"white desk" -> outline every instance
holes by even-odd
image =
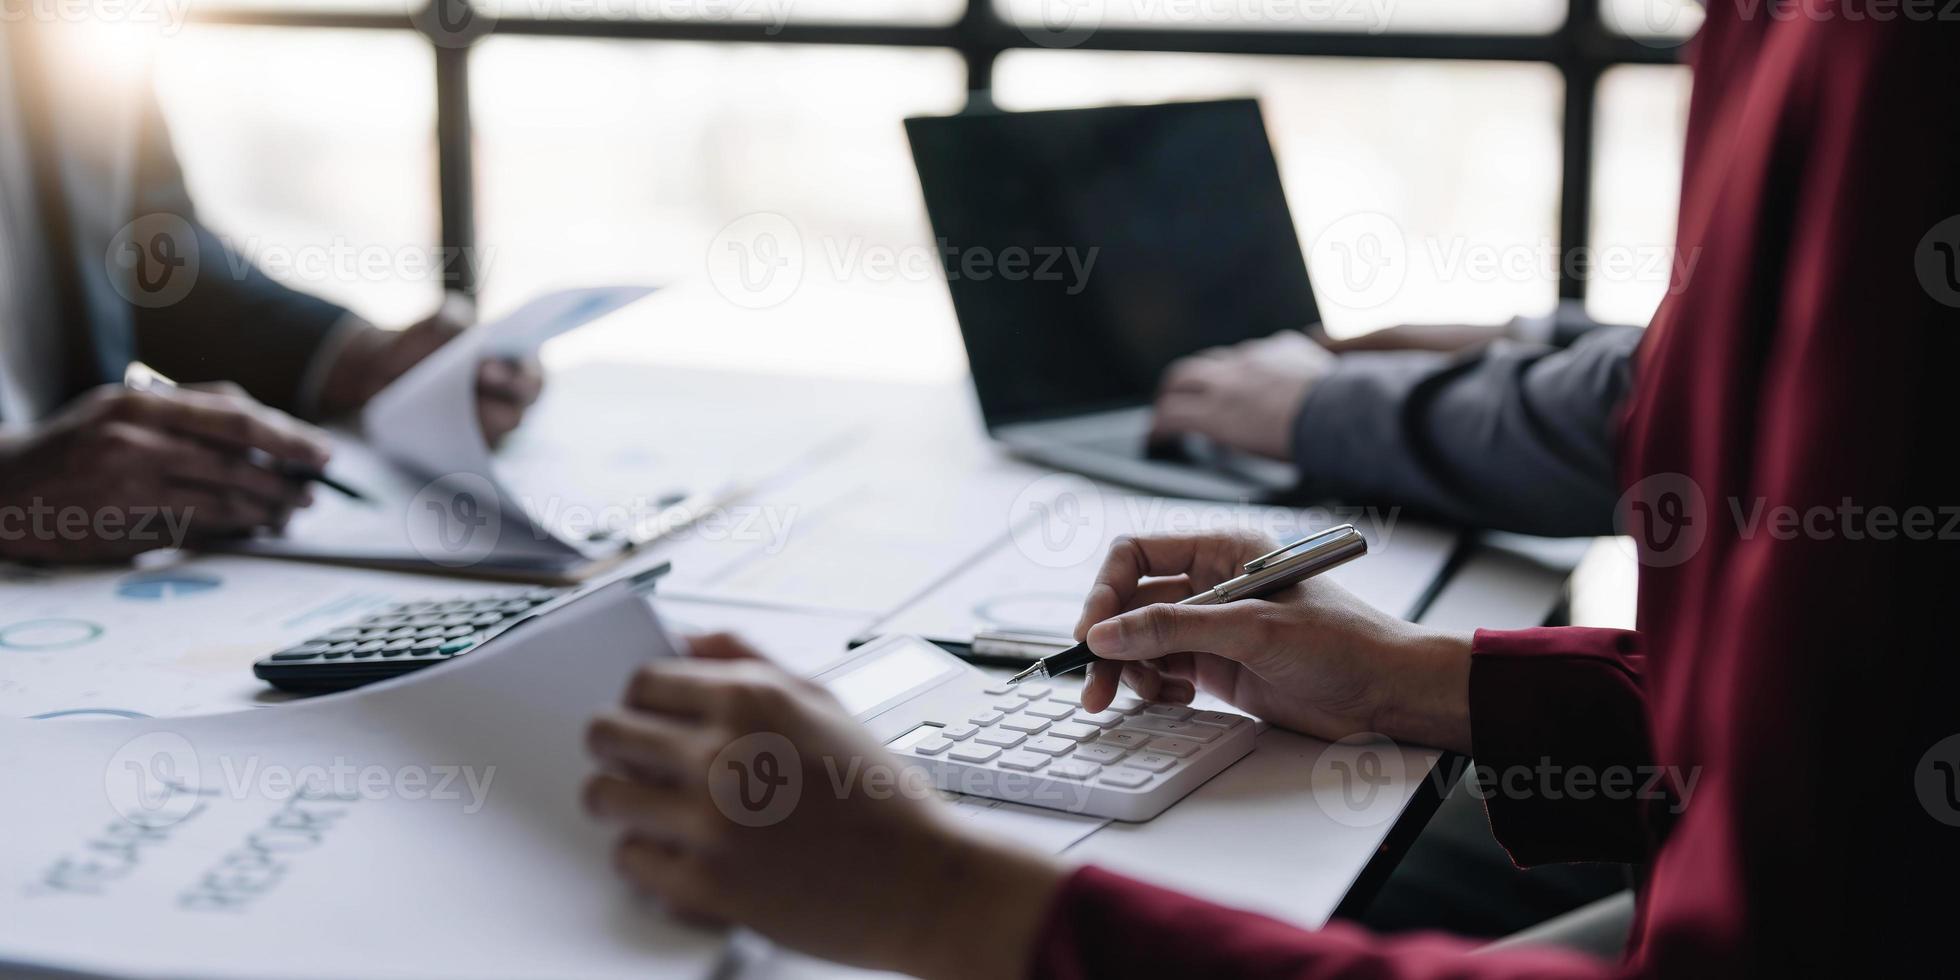
[[[842,459],[853,478],[815,489],[794,481],[760,493],[781,509],[807,507],[821,517],[821,502],[838,494],[887,493],[906,508],[889,526],[836,528],[818,520],[790,533],[828,535],[877,555],[884,576],[845,581],[753,563],[751,543],[689,535],[649,556],[716,572],[673,577],[669,615],[691,626],[750,630],[792,669],[811,674],[842,654],[842,641],[918,594],[1006,530],[1007,509],[993,509],[1041,472],[1001,458],[984,439],[965,384],[909,385],[598,365],[558,382],[511,450],[511,458],[550,467],[557,447],[601,443],[658,445],[662,431],[684,427],[694,448],[753,442],[756,427],[808,422],[866,422],[867,437]],[[1111,825],[1078,844],[1068,855],[1311,927],[1323,924],[1378,849],[1425,773],[1411,764],[1402,781],[1383,790],[1400,796],[1385,818],[1352,827],[1325,810],[1315,794],[1338,791],[1314,765],[1324,744],[1286,732],[1268,731],[1250,757],[1147,825]],[[1453,627],[1533,625],[1542,622],[1557,598],[1563,575],[1520,559],[1478,553],[1436,597],[1424,620]],[[257,688],[233,683],[265,648],[266,624],[262,616],[228,644],[205,639],[198,667],[223,674],[227,691],[201,711],[256,702]],[[434,579],[335,570],[372,585],[368,599],[471,587]],[[264,560],[256,572],[268,580],[304,580],[321,570]],[[0,584],[0,628],[20,609],[28,584]],[[802,976],[834,969],[780,955],[764,969]],[[17,679],[9,697],[32,700],[31,680]],[[177,677],[185,659],[171,656],[163,666]],[[74,707],[50,702],[48,712]],[[221,603],[205,615],[222,617]]]

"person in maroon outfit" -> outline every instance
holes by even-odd
[[[738,827],[713,809],[708,760],[740,734],[775,730],[796,742],[809,781],[825,780],[819,759],[883,758],[822,692],[759,662],[726,636],[698,639],[695,659],[649,669],[628,691],[626,707],[593,723],[591,745],[608,770],[588,785],[588,807],[625,828],[617,856],[623,875],[692,917],[739,922],[815,955],[931,977],[1406,977],[1862,975],[1950,972],[1960,857],[1960,670],[1951,637],[1932,626],[1959,576],[1951,373],[1960,358],[1960,221],[1960,137],[1960,29],[1929,5],[1713,3],[1699,38],[1679,229],[1680,247],[1697,254],[1644,338],[1622,444],[1628,521],[1642,558],[1638,631],[1549,629],[1452,635],[1397,621],[1319,580],[1267,601],[1189,608],[1164,603],[1221,579],[1266,544],[1233,535],[1124,541],[1113,550],[1083,613],[1084,634],[1100,656],[1083,703],[1104,705],[1121,679],[1143,695],[1183,701],[1201,688],[1282,726],[1333,739],[1360,731],[1469,752],[1492,773],[1545,772],[1665,774],[1658,783],[1551,799],[1529,780],[1486,784],[1492,829],[1519,863],[1618,860],[1644,869],[1628,957],[1617,965],[1545,949],[1471,953],[1469,944],[1439,936],[1385,939],[1340,924],[1312,932],[972,837],[923,799],[805,791],[792,815],[771,828]]]

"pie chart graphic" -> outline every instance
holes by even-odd
[[[86,620],[62,618],[49,618],[23,621],[0,626],[0,649],[31,651],[62,650],[84,645],[101,636],[104,631],[101,625]]]
[[[223,580],[215,575],[198,571],[172,570],[128,576],[117,584],[116,593],[120,598],[139,601],[161,601],[185,598],[216,590],[222,586]]]

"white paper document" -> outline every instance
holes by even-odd
[[[631,894],[608,867],[612,833],[581,814],[578,789],[592,767],[583,750],[583,730],[593,713],[617,701],[632,670],[671,649],[645,603],[622,582],[513,630],[457,663],[365,689],[273,709],[170,721],[0,722],[0,828],[0,961],[140,976],[705,977],[720,956],[721,938],[685,928]]]
[[[362,439],[338,438],[328,472],[372,498],[353,502],[323,487],[315,490],[316,506],[297,513],[282,534],[250,540],[232,550],[255,554],[458,568],[496,566],[545,578],[619,550],[622,539],[575,537],[533,515],[527,501],[509,490],[497,470],[494,453],[480,427],[475,389],[478,363],[491,356],[531,357],[545,341],[618,310],[654,292],[649,287],[602,287],[547,293],[501,319],[471,327],[421,361],[371,399],[361,415]]]
[[[239,710],[287,699],[251,673],[253,662],[280,649],[359,619],[392,603],[428,598],[480,597],[501,587],[460,583],[453,579],[226,556],[193,556],[175,553],[155,555],[138,567],[26,572],[0,576],[0,718],[80,719],[165,717]]]
[[[1114,539],[1123,534],[1184,533],[1240,528],[1254,530],[1280,544],[1341,523],[1353,523],[1368,542],[1370,553],[1327,574],[1383,612],[1408,616],[1440,575],[1454,547],[1455,533],[1402,519],[1389,512],[1318,508],[1298,509],[1152,497],[1116,491],[1066,473],[1046,478],[1053,485],[1020,497],[1011,534],[922,597],[875,627],[876,633],[913,633],[935,639],[966,642],[980,629],[1070,634],[1079,617],[1084,599]]]

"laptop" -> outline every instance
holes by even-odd
[[[1157,445],[1148,440],[1151,404],[1164,368],[1188,354],[1312,324],[1319,316],[1258,104],[1249,98],[1232,100],[1014,113],[991,111],[906,119],[907,131],[988,433],[1016,455],[1047,465],[1163,494],[1233,500],[1280,499],[1295,482],[1291,466],[1190,438]]]

